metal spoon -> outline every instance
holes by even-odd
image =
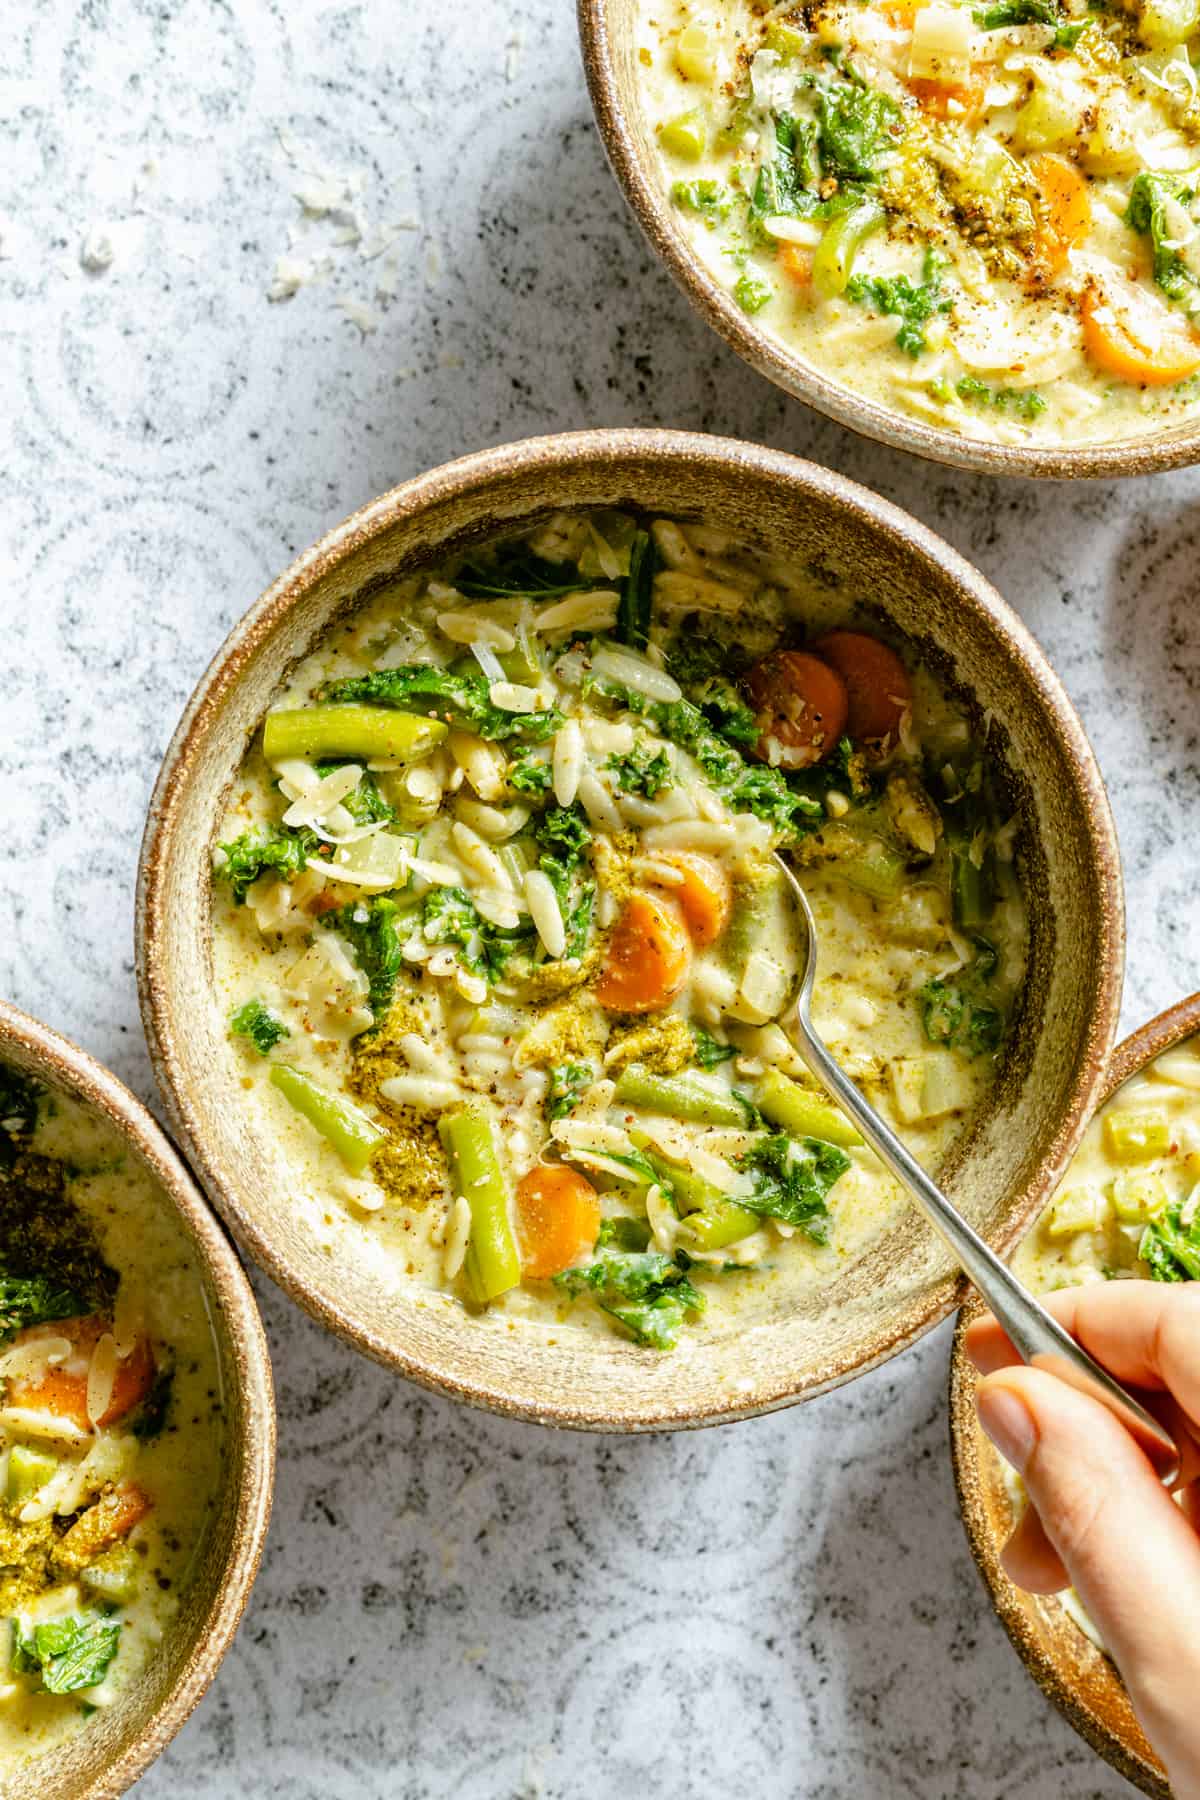
[[[1168,1487],[1179,1473],[1180,1453],[1172,1435],[1088,1354],[1018,1280],[972,1228],[847,1077],[817,1034],[810,1013],[817,958],[817,928],[804,890],[783,857],[774,858],[787,877],[806,936],[802,977],[795,1001],[779,1022],[792,1038],[809,1069],[851,1119],[881,1160],[920,1206],[991,1309],[1025,1364],[1050,1372],[1104,1404],[1139,1443]]]

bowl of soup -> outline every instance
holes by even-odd
[[[584,61],[599,128],[614,170],[653,246],[706,319],[759,371],[834,418],[882,441],[961,466],[1025,475],[1080,476],[1142,472],[1194,461],[1200,412],[1200,240],[1194,214],[1195,96],[1188,50],[1200,21],[1191,5],[1145,3],[1101,11],[1080,0],[895,0],[895,4],[768,7],[751,0],[580,0]]]
[[[520,444],[465,459],[395,490],[333,533],[267,593],[218,655],[170,750],[147,827],[138,956],[146,1021],[168,1103],[215,1201],[254,1255],[320,1318],[371,1354],[441,1391],[552,1422],[635,1429],[735,1417],[821,1390],[901,1347],[953,1303],[954,1274],[893,1183],[805,1072],[783,1025],[798,975],[797,935],[776,853],[786,852],[805,883],[822,935],[815,1016],[847,1068],[997,1243],[1020,1228],[1011,1195],[1052,1183],[1072,1147],[1111,1034],[1121,967],[1120,871],[1104,794],[1079,724],[1034,643],[978,575],[915,522],[840,478],[764,449],[674,433],[598,432]]]
[[[1144,1026],[1118,1046],[1097,1108],[1058,1190],[1016,1252],[1012,1266],[1031,1289],[1040,1293],[1103,1280],[1155,1279],[1175,1282],[1200,1278],[1200,1230],[1195,1222],[1200,1185],[1200,996],[1191,996]],[[982,1309],[975,1300],[964,1309],[955,1338],[951,1376],[951,1429],[956,1485],[971,1548],[1001,1621],[1038,1686],[1094,1748],[1145,1793],[1165,1798],[1170,1791],[1165,1772],[1151,1749],[1101,1637],[1074,1590],[1040,1597],[1023,1592],[1006,1577],[999,1555],[1026,1502],[1020,1483],[980,1431],[975,1412],[976,1375],[961,1347],[966,1328]]]
[[[235,1253],[161,1129],[135,1098],[81,1050],[0,1002],[0,1613],[0,1789],[14,1800],[72,1800],[123,1793],[174,1735],[213,1678],[237,1628],[259,1562],[270,1510],[274,1446],[273,1397],[267,1348],[253,1297]]]

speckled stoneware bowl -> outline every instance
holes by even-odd
[[[269,1352],[254,1297],[240,1262],[184,1164],[150,1113],[118,1080],[77,1046],[0,1000],[0,1061],[85,1105],[114,1128],[166,1197],[191,1245],[205,1283],[226,1400],[226,1459],[219,1503],[180,1610],[147,1670],[119,1701],[61,1747],[33,1760],[0,1785],[0,1800],[112,1800],[126,1791],[173,1738],[207,1689],[235,1635],[259,1565],[270,1516],[275,1460],[275,1412]]]
[[[1147,1742],[1113,1662],[1092,1644],[1054,1597],[1033,1596],[1014,1586],[1002,1569],[999,1556],[1015,1521],[1001,1461],[979,1426],[975,1410],[976,1375],[962,1348],[966,1328],[985,1308],[974,1294],[961,1313],[955,1336],[950,1373],[950,1417],[953,1466],[961,1511],[972,1552],[998,1615],[1021,1658],[1040,1688],[1095,1750],[1142,1791],[1165,1800],[1170,1791],[1165,1772]],[[1200,993],[1182,1001],[1136,1031],[1116,1048],[1095,1107],[1101,1107],[1124,1082],[1169,1048],[1200,1031]]]
[[[639,0],[577,0],[583,60],[596,121],[610,164],[650,244],[706,322],[756,370],[799,399],[862,435],[949,465],[1010,476],[1064,478],[1112,477],[1144,474],[1200,461],[1200,423],[1192,422],[1138,439],[1080,445],[1007,445],[944,430],[872,401],[820,371],[743,311],[691,247],[659,173],[659,154],[652,128],[643,111],[637,53]]]
[[[138,965],[145,1024],[167,1104],[211,1196],[252,1254],[316,1317],[378,1360],[445,1394],[547,1422],[604,1429],[666,1428],[727,1420],[788,1403],[836,1384],[904,1347],[961,1298],[956,1278],[928,1229],[910,1215],[815,1297],[786,1298],[737,1332],[697,1332],[671,1355],[654,1355],[611,1335],[564,1331],[549,1351],[520,1332],[484,1333],[464,1310],[416,1291],[400,1305],[324,1253],[300,1228],[290,1200],[287,1167],[250,1133],[211,980],[210,855],[227,796],[246,747],[285,674],[373,583],[533,522],[558,508],[634,505],[713,522],[817,567],[820,579],[864,596],[915,642],[940,673],[997,722],[1021,827],[1018,850],[1033,922],[1028,990],[991,1108],[943,1171],[954,1194],[997,1246],[1008,1248],[1051,1190],[1090,1112],[1111,1044],[1121,987],[1123,924],[1119,858],[1104,790],[1080,724],[1035,643],[989,585],[948,546],[894,507],[832,473],[750,444],[671,432],[609,431],[536,440],[482,452],[415,479],[364,508],[306,553],[265,593],[225,643],[182,718],[153,798],[140,872]]]

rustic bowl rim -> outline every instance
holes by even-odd
[[[115,1759],[73,1791],[72,1800],[117,1800],[146,1770],[181,1729],[212,1682],[236,1634],[260,1565],[271,1513],[275,1474],[276,1418],[270,1354],[257,1304],[239,1257],[172,1142],[142,1102],[108,1069],[73,1041],[0,998],[0,1057],[13,1048],[23,1055],[36,1078],[78,1100],[102,1117],[139,1155],[186,1224],[233,1343],[229,1369],[242,1390],[241,1485],[232,1531],[232,1547],[211,1605],[197,1625],[195,1641],[178,1679],[154,1714]],[[52,1769],[55,1752],[49,1751],[45,1760]]]
[[[651,247],[706,323],[759,374],[821,413],[862,436],[948,466],[1006,477],[1072,480],[1139,476],[1185,466],[1200,460],[1200,421],[1146,437],[1081,446],[1000,444],[943,431],[862,396],[787,351],[745,312],[690,248],[676,224],[663,187],[648,171],[627,118],[613,57],[609,19],[618,0],[576,0],[584,69],[596,123],[610,166]]]
[[[501,1414],[574,1429],[634,1431],[692,1428],[749,1417],[811,1397],[876,1366],[912,1343],[962,1303],[962,1278],[949,1277],[905,1313],[869,1353],[799,1387],[780,1385],[745,1407],[715,1394],[707,1408],[616,1414],[599,1406],[582,1411],[555,1399],[516,1398],[489,1385],[485,1372],[467,1380],[441,1374],[369,1330],[341,1302],[315,1293],[236,1195],[206,1146],[203,1114],[174,1072],[172,1010],[164,992],[158,954],[176,800],[200,747],[220,724],[222,706],[241,670],[312,585],[379,532],[453,500],[481,494],[510,475],[544,472],[548,484],[579,466],[710,465],[731,476],[746,471],[853,512],[885,541],[914,550],[940,567],[987,619],[1036,692],[1052,730],[1076,772],[1102,901],[1097,947],[1095,1028],[1074,1079],[1071,1104],[1045,1157],[1066,1160],[1083,1129],[1115,1035],[1124,965],[1124,910],[1119,846],[1102,778],[1082,724],[1037,641],[986,578],[932,530],[888,500],[835,471],[759,444],[672,429],[616,427],[534,437],[476,451],[417,475],[361,507],[298,556],[235,623],[190,698],[167,750],[150,803],[139,868],[136,915],[136,969],[145,1036],[168,1116],[212,1202],[251,1257],[314,1319],[365,1355],[433,1392]],[[1007,1251],[1052,1183],[1047,1169],[1019,1214],[1010,1218],[996,1247]]]
[[[949,1423],[952,1465],[958,1505],[972,1555],[995,1611],[1016,1651],[1039,1688],[1097,1753],[1134,1785],[1157,1800],[1169,1800],[1170,1789],[1160,1762],[1124,1739],[1091,1707],[1086,1705],[1032,1632],[1027,1615],[1029,1600],[1005,1575],[1000,1563],[1000,1546],[990,1529],[981,1480],[980,1453],[985,1441],[978,1425],[974,1408],[975,1377],[963,1346],[967,1327],[986,1307],[974,1293],[960,1311],[953,1339],[949,1377]],[[1164,1052],[1200,1031],[1200,992],[1175,1002],[1132,1032],[1114,1050],[1095,1110],[1099,1111],[1125,1082]]]

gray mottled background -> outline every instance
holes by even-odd
[[[590,120],[567,0],[391,0],[7,0],[0,37],[0,605],[6,666],[0,710],[0,987],[153,1095],[135,1004],[130,915],[141,821],[158,763],[184,699],[232,622],[291,555],[370,495],[462,451],[545,430],[600,424],[667,423],[763,440],[845,470],[913,510],[984,568],[1043,641],[1083,714],[1108,776],[1125,851],[1131,932],[1127,1025],[1200,984],[1194,833],[1200,817],[1195,608],[1199,479],[1187,473],[1132,485],[1037,489],[957,475],[864,444],[765,386],[708,334],[648,256],[607,171]],[[957,1520],[945,1447],[945,1328],[885,1370],[792,1414],[703,1434],[635,1441],[551,1435],[428,1400],[341,1349],[260,1280],[282,1402],[279,1496],[266,1563],[243,1631],[210,1695],[139,1791],[148,1799],[562,1796],[884,1796],[1113,1800],[1128,1789],[1045,1707],[986,1608]],[[293,190],[328,208],[330,170],[355,177],[351,207],[305,221]],[[325,276],[274,304],[266,298],[281,256]],[[112,242],[107,270],[80,266],[98,234]]]

